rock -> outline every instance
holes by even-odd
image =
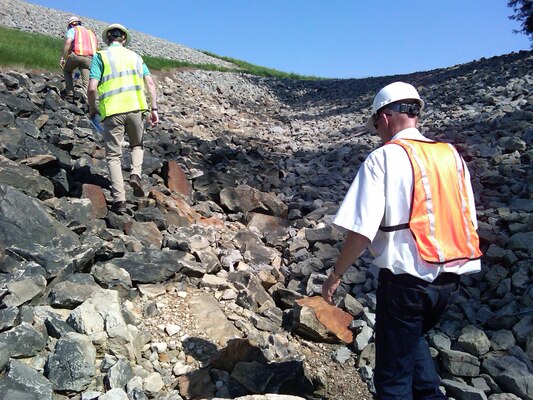
[[[217,301],[212,296],[206,295],[204,296],[199,296],[189,299],[188,302],[189,306],[199,322],[201,329],[203,329],[214,342],[222,345],[226,344],[229,340],[237,337],[241,337],[242,333],[233,326],[227,319],[225,315],[220,308]]]
[[[441,353],[444,368],[451,374],[459,376],[474,377],[479,375],[480,367],[480,363],[478,359],[470,354],[453,350],[449,350],[443,349]]]
[[[88,337],[77,333],[67,333],[64,337],[60,338],[57,343],[54,352],[47,361],[45,368],[45,375],[52,383],[54,390],[63,391],[82,391],[89,385],[95,373],[96,350]]]
[[[461,335],[458,339],[458,343],[469,353],[473,355],[478,357],[483,355],[489,351],[490,346],[490,342],[488,338],[485,333],[481,330],[475,327],[470,325],[463,328]]]
[[[21,322],[20,324],[7,331],[0,333],[0,342],[4,344],[5,348],[8,350],[9,356],[18,358],[25,357],[32,357],[37,355],[40,351],[44,350],[47,339],[45,335],[26,322]]]
[[[8,366],[6,375],[0,381],[0,392],[7,396],[11,386],[18,389],[15,390],[25,393],[28,399],[34,396],[35,399],[51,400],[53,396],[53,392],[52,383],[36,370],[17,360],[11,359]]]
[[[347,328],[353,318],[351,315],[335,307],[328,304],[320,297],[311,297],[297,300],[293,313],[293,318],[294,330],[298,333],[303,335],[312,337],[316,340],[334,341],[338,339],[350,344],[353,339],[353,334]]]
[[[453,381],[448,379],[444,379],[441,383],[446,389],[446,394],[448,397],[452,397],[459,400],[487,400],[487,397],[484,392],[480,390],[462,383]]]
[[[190,185],[183,169],[174,161],[170,160],[164,164],[162,170],[163,178],[167,187],[172,191],[182,194],[185,198],[189,199],[191,197],[192,191],[191,185]]]
[[[222,190],[220,194],[221,203],[230,210],[238,212],[262,211],[268,214],[284,218],[287,214],[288,209],[287,206],[277,199],[273,193],[263,193],[247,185],[242,185],[236,188],[227,188]]]

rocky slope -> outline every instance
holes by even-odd
[[[182,70],[156,75],[162,124],[146,133],[143,179],[148,196],[140,199],[128,192],[128,215],[117,215],[108,211],[110,196],[101,137],[90,128],[84,103],[69,104],[59,97],[63,79],[57,74],[5,69],[0,71],[0,391],[5,399],[195,399],[199,398],[326,399],[371,399],[376,271],[366,255],[347,273],[335,299],[339,307],[329,307],[319,299],[320,286],[340,250],[343,234],[329,224],[363,158],[380,143],[363,129],[373,95],[382,86],[397,79],[412,82],[427,102],[421,128],[428,136],[453,143],[461,151],[472,173],[484,253],[482,273],[464,277],[441,323],[427,336],[448,397],[458,399],[533,399],[533,269],[531,247],[533,243],[533,52],[520,52],[439,70],[394,77],[306,82],[261,78],[240,74]],[[125,177],[130,165],[125,142]]]

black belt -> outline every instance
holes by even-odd
[[[414,276],[407,274],[393,274],[390,270],[385,268],[381,268],[379,275],[379,282],[382,283],[387,282],[391,282],[402,286],[411,287],[417,285],[425,287],[430,285],[437,286],[446,286],[452,284],[459,284],[460,276],[456,274],[452,273],[446,272],[439,274],[433,282],[429,282]]]

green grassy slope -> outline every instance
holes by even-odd
[[[53,72],[59,72],[59,60],[64,40],[47,36],[42,34],[30,33],[6,27],[0,27],[0,66],[11,67],[22,67],[36,69],[42,69]],[[258,66],[242,61],[216,55],[208,52],[203,52],[211,56],[234,63],[237,67],[233,69],[221,67],[214,64],[198,64],[148,56],[143,56],[148,68],[155,71],[162,70],[170,70],[180,68],[187,68],[227,72],[236,71],[261,76],[297,79],[320,79],[315,77],[303,76],[291,73],[286,73],[272,69]]]

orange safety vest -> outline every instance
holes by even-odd
[[[413,175],[413,189],[410,214],[410,219],[408,223],[389,227],[380,227],[381,231],[389,232],[402,229],[410,229],[415,239],[417,248],[420,255],[427,263],[441,264],[458,260],[472,260],[480,258],[482,254],[479,248],[479,238],[471,218],[470,202],[468,197],[463,160],[454,147],[446,143],[399,139],[386,143],[399,145],[406,151],[412,167]]]
[[[82,26],[74,26],[75,32],[74,38],[71,49],[74,53],[81,56],[90,56],[94,55],[97,50],[97,38],[94,32]]]

